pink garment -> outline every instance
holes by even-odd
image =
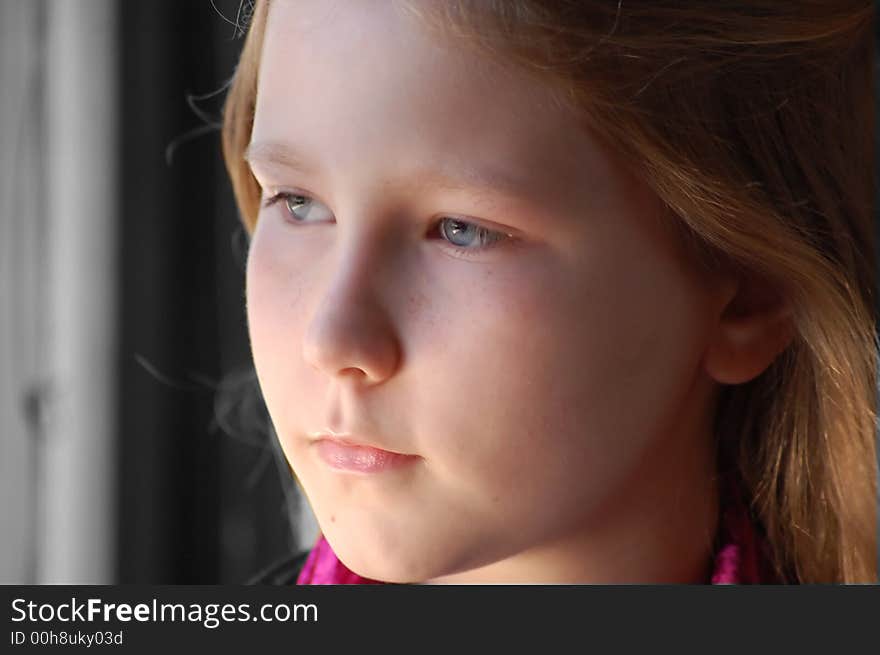
[[[372,580],[358,575],[350,570],[337,558],[330,545],[321,535],[309,555],[297,579],[296,584],[309,584],[313,585],[328,584],[382,584],[382,582]]]
[[[719,536],[720,547],[716,551],[710,583],[714,585],[727,584],[772,584],[777,582],[771,571],[766,554],[767,546],[757,533],[745,507],[738,495],[731,492],[732,486],[727,485],[723,499],[723,513]],[[312,550],[297,580],[297,584],[382,584],[382,582],[362,577],[348,569],[336,556],[328,542],[321,536]]]
[[[723,515],[719,533],[720,546],[715,554],[711,584],[778,584],[780,581],[775,574],[770,563],[768,544],[758,533],[738,490],[738,485],[729,478],[723,483],[722,500]]]

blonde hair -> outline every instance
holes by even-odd
[[[765,534],[779,580],[804,583],[869,583],[877,580],[876,358],[878,350],[875,313],[873,38],[873,8],[869,0],[779,2],[775,0],[682,4],[668,0],[631,0],[616,3],[599,0],[445,0],[441,3],[409,3],[399,0],[431,30],[468,42],[486,55],[543,77],[609,142],[665,203],[681,235],[705,265],[734,267],[739,273],[758,277],[792,304],[795,339],[767,370],[749,383],[723,387],[716,423],[719,468],[736,473],[756,522]],[[239,64],[226,99],[222,137],[224,156],[245,228],[254,232],[261,192],[242,157],[252,130],[261,49],[269,0],[256,0]]]

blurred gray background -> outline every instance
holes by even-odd
[[[240,26],[249,6],[236,0],[0,0],[0,409],[0,583],[232,583],[244,581],[270,563],[308,547],[317,531],[271,435],[250,364],[243,300],[243,274],[247,243],[222,166],[218,126],[222,98],[242,43]]]

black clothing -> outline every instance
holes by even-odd
[[[304,565],[309,554],[309,550],[292,556],[287,556],[273,563],[249,579],[245,584],[250,585],[291,585],[295,584],[299,574]]]

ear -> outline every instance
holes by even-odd
[[[733,385],[747,382],[762,374],[791,342],[795,333],[793,315],[789,302],[765,281],[754,277],[741,277],[734,280],[728,279],[719,287],[718,296],[720,309],[714,331],[710,337],[704,359],[705,369],[709,376],[720,383]]]

